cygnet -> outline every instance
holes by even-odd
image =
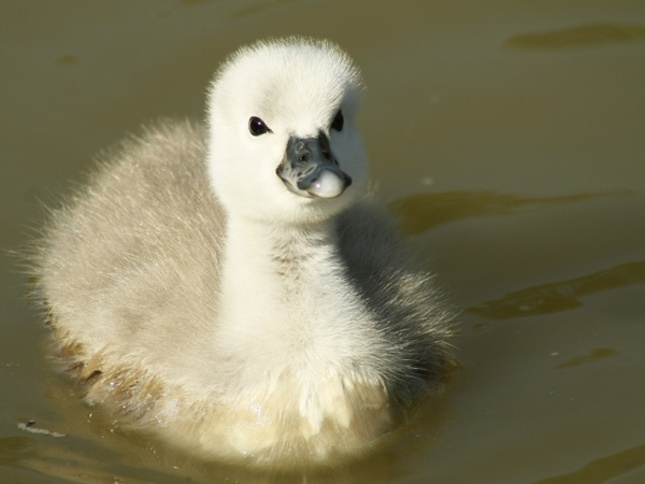
[[[404,423],[413,404],[441,390],[451,362],[451,319],[429,279],[406,255],[392,222],[368,192],[366,157],[356,123],[362,87],[359,72],[348,55],[329,41],[289,38],[255,43],[236,52],[221,66],[209,88],[206,124],[183,121],[157,123],[105,155],[89,183],[52,214],[36,258],[37,287],[62,355],[86,390],[86,400],[110,413],[119,426],[154,435],[166,443],[208,459],[275,468],[329,463],[367,454]]]

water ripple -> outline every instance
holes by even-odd
[[[517,35],[507,40],[505,44],[511,47],[521,49],[561,49],[593,46],[607,44],[625,43],[645,40],[645,26],[634,24],[592,24],[583,25],[567,29]]]
[[[465,311],[474,313],[489,319],[500,319],[515,318],[555,312],[577,308],[583,304],[579,298],[596,292],[628,286],[641,284],[645,284],[645,261],[634,261],[572,279],[537,286],[510,293],[498,299],[489,301],[469,308]]]

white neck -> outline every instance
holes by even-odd
[[[317,367],[331,368],[341,366],[349,359],[359,358],[371,323],[360,299],[346,277],[338,254],[336,237],[332,220],[305,226],[277,226],[269,223],[231,218],[228,225],[221,279],[221,302],[217,337],[227,350],[236,354],[253,354],[255,361],[263,361],[272,368]]]

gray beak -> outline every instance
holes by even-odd
[[[304,139],[293,137],[289,139],[284,157],[281,163],[276,169],[276,173],[291,192],[303,197],[334,198],[340,196],[351,183],[351,178],[339,168],[338,163],[331,152],[328,137],[321,131],[317,137]]]

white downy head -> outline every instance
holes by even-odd
[[[280,224],[299,224],[320,221],[332,216],[355,201],[364,192],[367,181],[367,168],[361,139],[355,125],[360,93],[360,75],[349,57],[335,45],[328,42],[296,38],[289,38],[247,46],[234,54],[215,76],[210,89],[208,109],[209,131],[209,175],[214,191],[229,215]]]

